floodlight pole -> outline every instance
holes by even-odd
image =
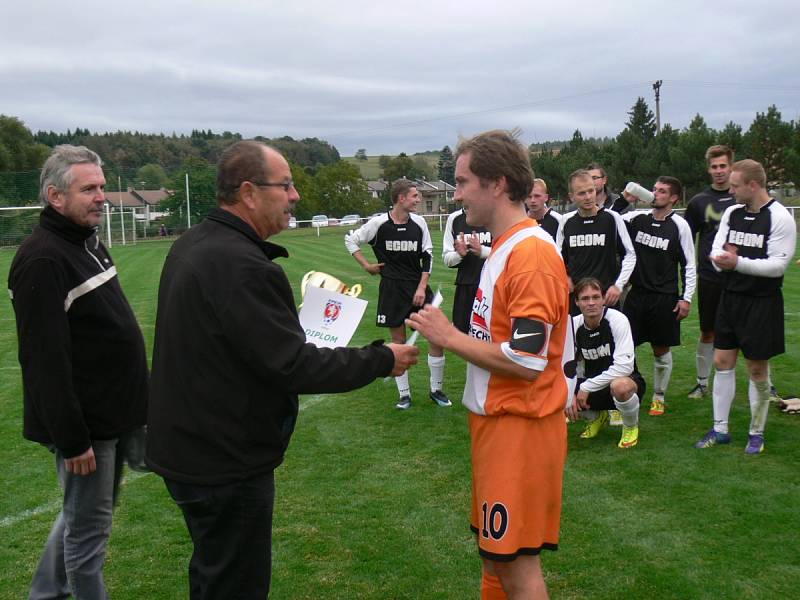
[[[662,84],[662,80],[657,80],[652,86],[655,93],[656,110],[656,114],[657,134],[660,134],[661,128],[660,121],[660,88]]]

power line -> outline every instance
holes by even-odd
[[[636,88],[651,83],[649,82],[640,82],[609,88],[537,100],[523,103],[448,115],[393,124],[377,127],[352,130],[327,135],[331,138],[390,130],[466,117],[507,111],[544,105],[557,102],[598,95]]]

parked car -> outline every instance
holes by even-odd
[[[329,227],[329,218],[325,215],[313,215],[311,222],[312,227]]]
[[[289,218],[289,223],[288,225],[289,229],[293,229],[297,228],[297,222],[296,218],[293,216]]]
[[[360,221],[360,216],[357,214],[350,214],[344,216],[340,219],[338,224],[341,226],[355,226],[359,225]]]

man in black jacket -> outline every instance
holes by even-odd
[[[57,146],[42,168],[40,194],[44,206],[39,225],[18,250],[9,272],[9,287],[16,316],[24,398],[24,438],[45,444],[54,453],[59,480],[64,490],[63,508],[53,527],[33,579],[29,598],[106,598],[102,571],[111,527],[113,506],[122,470],[125,439],[145,423],[147,396],[147,365],[142,335],[133,313],[121,289],[114,264],[96,234],[105,201],[105,181],[99,156],[85,147]]]
[[[217,182],[218,207],[174,244],[164,264],[160,285],[154,347],[147,458],[152,469],[164,477],[167,488],[182,512],[195,547],[189,567],[191,598],[266,598],[270,585],[271,529],[274,498],[274,470],[282,461],[297,419],[299,393],[341,392],[361,387],[379,376],[399,375],[415,362],[419,350],[411,346],[378,343],[362,348],[320,349],[309,343],[299,322],[289,281],[273,259],[289,256],[284,248],[263,240],[287,228],[299,195],[292,182],[289,164],[279,152],[259,142],[242,141],[228,148],[219,159]]]

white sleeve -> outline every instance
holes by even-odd
[[[361,245],[369,242],[375,237],[380,226],[389,218],[387,213],[372,218],[357,229],[352,231],[344,236],[345,245],[350,254],[352,254],[359,250]]]
[[[685,266],[682,272],[683,282],[683,295],[682,299],[689,303],[691,303],[696,287],[696,275],[695,252],[693,239],[691,229],[685,219],[677,215],[673,214],[673,220],[676,224],[678,228],[680,244],[685,260]]]
[[[723,247],[727,240],[730,226],[729,225],[730,213],[741,205],[735,204],[728,207],[723,214],[716,234],[712,244],[712,248],[710,253],[710,257],[720,256],[724,252]],[[723,271],[711,260],[711,264],[717,272]]]
[[[626,254],[622,259],[620,272],[614,285],[620,290],[623,290],[634,270],[636,263],[636,254],[626,226],[621,216],[612,211],[608,212],[614,216],[618,234]]]
[[[589,393],[601,390],[609,386],[613,380],[621,377],[630,376],[633,371],[635,352],[630,325],[624,314],[614,309],[608,309],[605,318],[609,322],[615,345],[612,364],[605,371],[594,377],[586,380],[581,384],[580,389]]]
[[[559,223],[556,235],[555,241],[558,252],[563,256],[564,230],[564,226],[567,221],[574,213],[574,211],[563,216]]]
[[[449,215],[446,224],[443,237],[443,242],[442,259],[446,267],[456,267],[461,263],[462,257],[455,251],[454,246],[453,223],[456,217],[462,210],[457,210]]]
[[[428,254],[430,258],[430,266],[427,271],[428,273],[432,273],[433,261],[432,259],[433,255],[433,247],[432,240],[427,223],[423,217],[412,213],[411,217],[417,219],[423,232],[422,247],[422,252]]]
[[[764,259],[756,259],[739,257],[734,270],[747,275],[776,278],[783,275],[795,253],[796,243],[796,227],[795,222],[788,210],[780,204],[774,208],[770,208],[772,220],[771,230],[769,235],[767,252],[768,257]]]

